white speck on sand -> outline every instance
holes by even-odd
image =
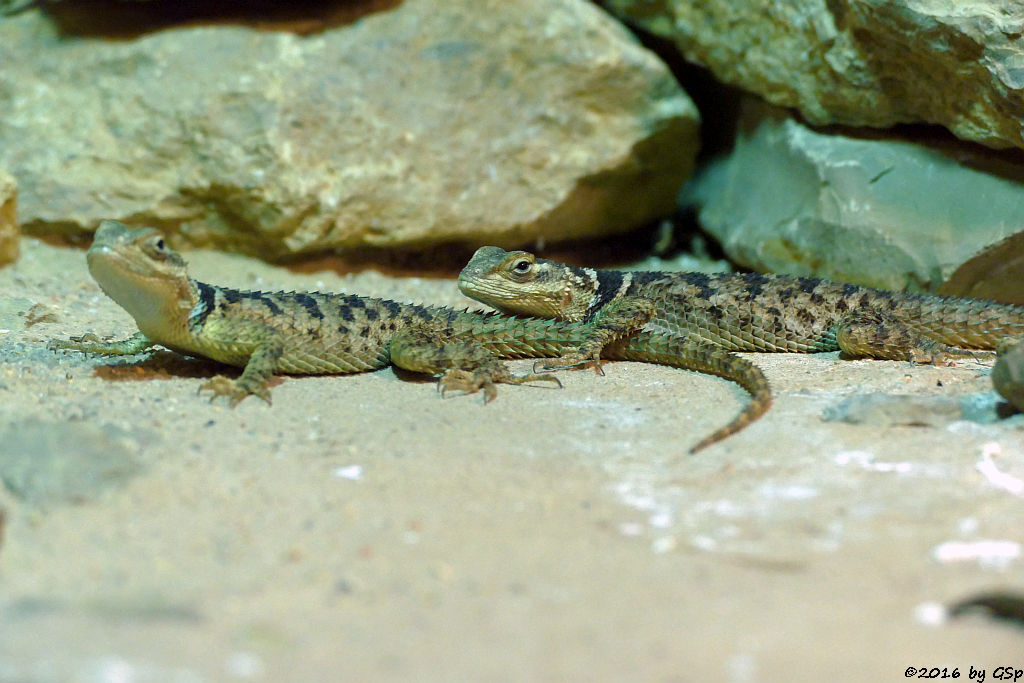
[[[360,465],[349,465],[335,468],[332,473],[334,477],[355,481],[361,480],[363,476],[363,467]]]
[[[914,619],[920,624],[933,627],[937,627],[942,625],[948,620],[948,613],[946,607],[940,603],[934,602],[924,602],[915,607],[914,612]]]
[[[982,567],[1001,569],[1006,567],[1021,556],[1021,546],[1018,542],[1007,540],[979,540],[977,541],[949,541],[941,544],[933,550],[933,557],[938,561],[944,563],[976,561]]]

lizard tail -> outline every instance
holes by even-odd
[[[760,369],[748,361],[722,348],[689,342],[681,338],[643,333],[631,337],[618,344],[608,345],[602,353],[602,358],[656,363],[715,375],[735,382],[751,394],[752,400],[744,410],[731,422],[700,441],[690,449],[690,453],[695,453],[739,431],[761,417],[771,407],[772,397],[768,381]]]

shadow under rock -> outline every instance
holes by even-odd
[[[693,253],[709,259],[722,259],[724,254],[718,244],[707,240],[697,225],[695,214],[681,209],[672,215],[626,232],[608,236],[545,244],[529,244],[518,247],[498,244],[510,250],[517,248],[532,252],[541,257],[583,267],[612,268],[638,261],[652,255],[668,258],[684,253]],[[344,275],[372,270],[391,277],[416,277],[430,279],[455,279],[477,248],[485,243],[470,245],[449,243],[429,247],[413,248],[354,248],[316,255],[306,255],[275,261],[279,265],[299,274],[312,274],[323,271]]]
[[[260,30],[289,32],[301,35],[310,35],[352,23],[370,14],[390,10],[401,4],[401,0],[298,0],[294,2],[281,2],[277,0],[251,0],[241,3],[233,0],[152,0],[145,2],[128,2],[121,0],[38,0],[16,5],[19,11],[34,6],[44,10],[64,36],[97,37],[112,39],[132,39],[150,33],[172,28],[202,25],[240,25]]]

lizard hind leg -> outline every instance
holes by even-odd
[[[954,358],[975,357],[976,352],[947,345],[916,332],[894,317],[877,313],[863,314],[858,313],[842,317],[836,327],[836,341],[843,354],[855,358],[870,358],[909,361],[918,364],[951,365]]]
[[[596,374],[604,375],[601,365],[601,353],[606,346],[626,338],[642,329],[656,314],[656,306],[651,300],[637,297],[625,297],[618,299],[614,299],[598,311],[594,318],[585,324],[586,331],[584,339],[573,351],[555,359],[540,361],[535,364],[535,370],[548,371],[561,369],[594,367]]]
[[[438,380],[438,388],[443,397],[448,391],[461,391],[468,394],[484,389],[484,404],[488,403],[497,396],[496,383],[522,384],[535,381],[547,381],[554,382],[560,389],[562,385],[559,379],[549,374],[530,373],[523,375],[514,375],[508,372],[504,363],[498,363],[492,368],[480,368],[473,371],[458,369],[450,369],[444,372]]]
[[[443,396],[447,391],[459,391],[473,393],[483,389],[485,404],[497,396],[497,383],[520,384],[536,381],[554,382],[560,387],[561,383],[558,379],[546,374],[530,373],[522,375],[515,375],[499,357],[479,344],[451,340],[442,334],[425,331],[407,331],[395,336],[390,345],[390,360],[396,366],[407,370],[439,376],[438,387]]]
[[[278,362],[283,352],[283,344],[278,340],[272,340],[257,349],[250,357],[241,375],[236,380],[223,376],[214,377],[199,387],[198,392],[211,391],[211,402],[220,396],[226,397],[231,407],[235,406],[249,395],[255,395],[262,399],[269,405],[271,401],[269,387],[270,381],[276,370]]]

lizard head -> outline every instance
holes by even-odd
[[[578,321],[584,318],[594,298],[595,293],[593,272],[537,257],[526,251],[507,251],[491,245],[479,248],[459,275],[459,288],[467,296],[509,314]]]
[[[168,307],[191,307],[191,290],[184,260],[166,244],[160,232],[153,228],[133,229],[117,221],[103,220],[97,230],[93,242],[87,253],[89,272],[105,293],[133,316],[144,330],[146,322],[153,322],[169,313]]]

